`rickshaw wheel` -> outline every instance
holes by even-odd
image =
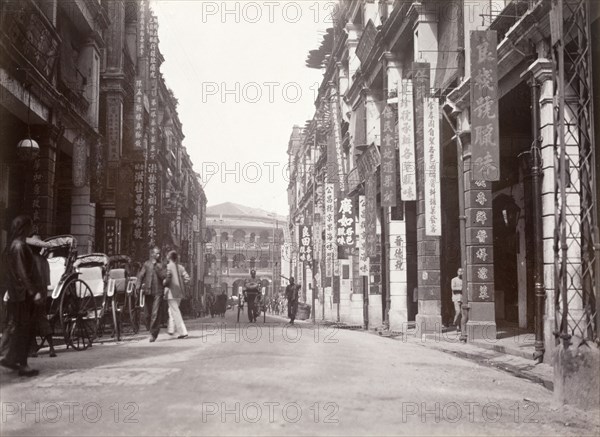
[[[76,350],[84,350],[91,346],[94,338],[94,328],[96,323],[97,315],[96,307],[94,297],[88,285],[83,281],[76,279],[66,283],[61,295],[59,310],[60,323],[63,331],[65,342]]]

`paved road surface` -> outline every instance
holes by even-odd
[[[149,343],[147,338],[97,345],[85,352],[66,351],[51,359],[45,352],[30,363],[41,370],[40,377],[30,379],[19,377],[1,368],[1,435],[71,435],[75,436],[98,435],[348,435],[526,435],[598,434],[600,427],[588,423],[589,416],[568,408],[556,408],[552,402],[552,394],[540,385],[416,344],[383,338],[362,332],[316,327],[302,321],[294,327],[286,326],[283,317],[267,317],[267,323],[235,325],[234,312],[229,310],[225,319],[198,319],[189,323],[190,337],[182,340],[172,339],[163,330],[156,343]]]

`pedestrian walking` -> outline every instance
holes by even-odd
[[[288,316],[290,319],[290,324],[294,324],[295,319],[298,307],[298,292],[300,288],[300,284],[295,284],[295,279],[292,277],[290,277],[288,286],[286,288],[287,307],[288,311]]]
[[[33,340],[33,330],[34,306],[42,304],[42,294],[37,290],[33,281],[35,265],[32,252],[25,241],[32,231],[33,223],[29,216],[22,215],[15,218],[12,222],[6,248],[3,252],[1,265],[5,272],[1,275],[8,292],[8,310],[13,323],[13,331],[9,339],[7,355],[0,361],[0,365],[18,371],[19,375],[31,377],[40,374],[38,370],[30,368],[27,362],[30,345]]]
[[[451,280],[452,300],[454,305],[455,313],[453,323],[456,327],[457,332],[461,331],[460,321],[461,323],[461,316],[462,292],[463,283],[462,279],[463,269],[459,267],[457,271],[457,276]]]
[[[167,269],[170,278],[166,281],[167,285],[165,289],[165,293],[168,305],[169,316],[167,330],[167,334],[172,335],[179,334],[177,338],[182,339],[188,337],[188,332],[185,325],[179,308],[181,301],[185,294],[185,286],[190,283],[190,277],[183,266],[178,263],[178,254],[174,251],[170,251],[167,258],[168,260]]]
[[[146,328],[151,333],[150,342],[154,342],[159,334],[160,328],[160,309],[163,298],[165,282],[168,278],[169,273],[165,267],[159,262],[161,254],[159,247],[155,247],[150,250],[150,257],[142,266],[137,277],[137,286],[145,296],[144,313]]]
[[[42,249],[50,246],[42,240],[38,234],[25,239],[33,254],[34,264],[34,283],[37,289],[42,296],[42,304],[34,306],[34,315],[33,319],[34,327],[34,339],[36,334],[49,344],[49,357],[56,357],[53,341],[53,330],[48,320],[46,309],[47,294],[50,283],[50,268],[47,259],[41,253]],[[36,343],[32,340],[32,352],[31,356],[37,356],[38,348]]]

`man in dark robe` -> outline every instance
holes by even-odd
[[[295,284],[295,279],[292,277],[290,277],[288,286],[286,288],[286,294],[288,310],[288,316],[290,319],[290,324],[294,324],[295,319],[298,307],[298,292],[300,288],[300,284]]]

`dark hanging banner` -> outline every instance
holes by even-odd
[[[391,207],[396,206],[396,147],[395,132],[396,130],[395,115],[391,105],[387,104],[385,107],[381,116],[381,169],[380,173],[381,177],[381,207]]]
[[[471,88],[470,92],[472,144],[472,180],[498,181],[500,174],[498,109],[497,38],[496,31],[471,31]]]
[[[299,225],[299,261],[310,264],[313,260],[313,254],[312,227],[307,225]]]
[[[101,140],[96,140],[91,143],[90,148],[90,202],[95,203],[99,203],[103,201],[103,197],[105,192],[106,176],[104,153],[104,147]]]
[[[338,247],[342,247],[351,248],[355,247],[356,238],[355,221],[355,217],[357,212],[352,198],[347,197],[339,199],[337,208],[338,212],[337,225],[337,241]]]
[[[374,257],[377,253],[376,245],[378,240],[376,231],[377,221],[377,190],[376,177],[374,173],[367,175],[365,186],[365,203],[366,201],[365,210],[365,223],[366,245],[366,253],[368,257]]]

